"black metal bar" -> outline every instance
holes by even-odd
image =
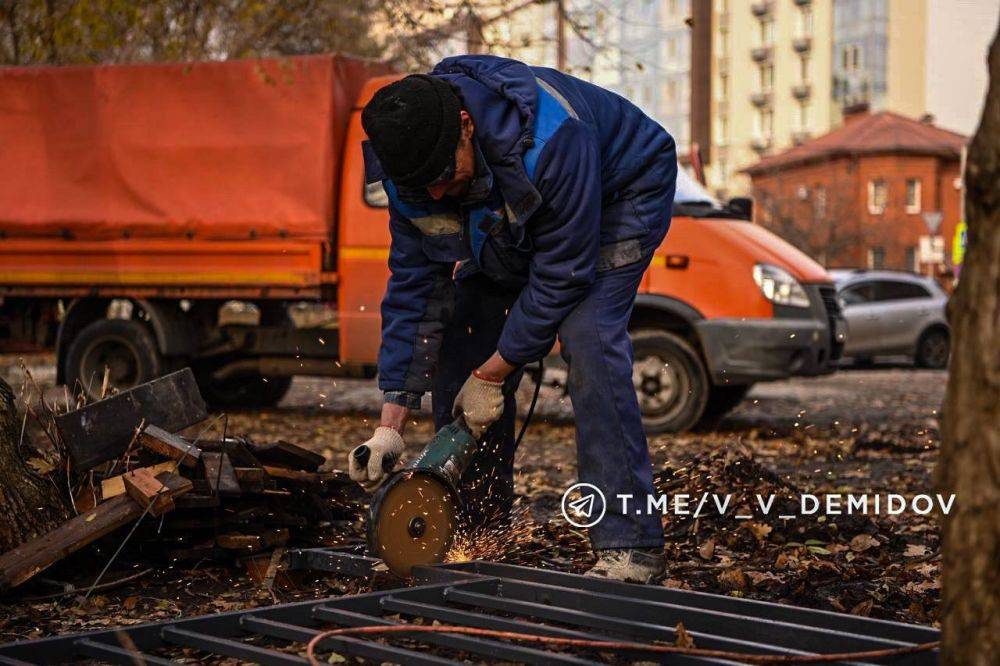
[[[308,661],[295,655],[248,644],[241,641],[220,637],[171,626],[167,626],[162,631],[163,639],[175,644],[198,649],[209,653],[228,656],[269,666],[295,666],[308,663]]]
[[[469,574],[559,586],[598,593],[622,595],[622,590],[627,589],[630,598],[667,603],[808,626],[917,644],[939,640],[939,631],[931,627],[897,622],[789,605],[658,586],[631,585],[596,577],[584,577],[574,574],[501,563],[473,561],[464,563],[447,564],[419,568],[418,573],[424,576],[427,570],[433,570],[437,580],[447,579],[447,570]]]
[[[398,648],[369,642],[365,639],[352,637],[334,636],[321,641],[321,645],[335,644],[334,652],[373,659],[390,659],[399,661],[399,663],[438,666],[442,664],[453,664],[457,662]],[[263,635],[289,641],[306,643],[323,630],[304,627],[249,615],[243,620],[246,628]]]
[[[775,621],[751,616],[707,610],[701,608],[637,599],[619,594],[601,594],[556,586],[505,580],[502,590],[505,596],[531,602],[548,603],[553,600],[561,606],[597,613],[612,614],[619,618],[643,621],[654,619],[671,627],[682,621],[689,631],[719,635],[749,641],[760,641],[772,646],[812,652],[828,649],[832,645],[839,645],[844,652],[902,647],[913,643],[884,639],[873,636],[838,632],[797,623]]]
[[[175,662],[121,647],[94,640],[84,638],[74,642],[76,653],[108,662],[120,664],[127,666],[133,666],[137,663],[143,663],[158,666],[173,666]]]
[[[449,601],[507,612],[601,630],[634,638],[672,642],[677,638],[674,626],[622,619],[614,616],[588,612],[542,603],[527,602],[457,589],[445,590],[445,597]],[[699,646],[709,648],[745,652],[799,655],[810,654],[805,651],[747,640],[742,640],[689,630]]]
[[[382,561],[378,559],[339,550],[315,548],[316,549],[297,549],[289,552],[289,569],[300,569],[317,570],[353,576],[364,577],[370,576],[375,565]]]
[[[532,664],[580,664],[593,665],[599,662],[569,655],[551,652],[488,639],[457,634],[435,633],[401,634],[411,639],[456,650]],[[346,626],[360,626],[373,625],[396,626],[400,623],[382,618],[321,605],[313,611],[317,618]]]
[[[382,600],[383,607],[387,610],[410,616],[437,620],[444,623],[537,635],[600,641],[614,640],[608,636],[518,620],[487,614],[465,611],[449,607],[407,600],[389,596]],[[657,655],[653,653],[637,651],[633,653],[643,661],[676,664],[731,664],[734,662],[715,659],[699,658],[682,655]]]

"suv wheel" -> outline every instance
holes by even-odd
[[[138,321],[121,319],[101,319],[93,322],[82,329],[71,342],[67,351],[65,373],[67,384],[74,393],[82,389],[89,401],[95,401],[101,398],[105,367],[108,371],[109,387],[123,391],[160,376],[162,361],[156,343],[147,326]]]
[[[632,332],[631,337],[634,351],[633,382],[638,398],[644,426],[648,433],[677,432],[689,429],[697,423],[706,407],[710,386],[705,368],[697,352],[689,342],[674,333],[655,329],[641,329]]]
[[[917,345],[915,360],[917,367],[933,369],[943,369],[947,367],[950,353],[950,342],[948,333],[941,329],[931,329],[923,333]]]

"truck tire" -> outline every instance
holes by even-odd
[[[648,433],[677,432],[688,430],[696,424],[704,411],[708,400],[710,385],[705,367],[698,353],[690,343],[679,335],[659,329],[639,329],[631,333],[634,354],[633,381],[639,402],[644,427]]]
[[[718,425],[719,421],[742,401],[751,388],[753,384],[741,385],[712,386],[710,390],[707,405],[698,423],[698,427],[704,429],[711,429]]]
[[[266,378],[258,373],[246,373],[224,380],[217,380],[206,377],[199,380],[199,387],[207,403],[215,408],[254,408],[273,407],[286,395],[292,383],[293,377],[271,376]]]
[[[74,393],[82,389],[89,401],[100,400],[105,366],[109,373],[109,388],[125,390],[154,379],[161,374],[162,360],[153,334],[146,325],[138,321],[122,319],[101,319],[86,325],[70,342],[67,350],[65,371],[66,383]]]
[[[930,328],[922,334],[917,344],[915,358],[915,363],[919,368],[938,369],[943,369],[947,367],[950,353],[950,342],[948,332],[942,328]]]

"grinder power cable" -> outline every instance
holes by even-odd
[[[382,559],[392,573],[403,578],[411,577],[413,567],[443,562],[451,547],[461,507],[459,489],[461,478],[478,448],[478,443],[461,417],[440,429],[417,458],[389,476],[385,483],[375,492],[370,504],[367,528],[368,554]],[[519,444],[533,415],[541,384],[543,366],[539,361],[539,372],[533,398],[515,444]],[[359,447],[354,454],[359,465],[366,465],[371,454],[367,447]]]

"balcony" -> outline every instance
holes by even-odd
[[[811,49],[811,37],[807,36],[793,38],[792,45],[793,49],[798,53],[808,53]]]
[[[792,86],[791,92],[793,97],[798,100],[805,100],[809,98],[811,94],[811,85],[807,83],[802,83]]]
[[[771,148],[772,142],[771,137],[756,137],[750,141],[750,145],[753,150],[759,154],[762,154],[766,152]]]
[[[770,91],[763,91],[759,92],[755,92],[750,95],[750,101],[755,107],[760,108],[769,107],[772,101],[772,97]]]
[[[807,141],[811,138],[811,132],[807,130],[799,130],[793,132],[791,136],[792,141],[794,145],[799,145]]]
[[[771,46],[761,46],[751,49],[751,57],[754,62],[760,63],[770,61],[773,56],[773,50]]]
[[[772,12],[773,4],[770,0],[756,0],[751,5],[751,12],[756,17],[763,17],[768,15]]]

